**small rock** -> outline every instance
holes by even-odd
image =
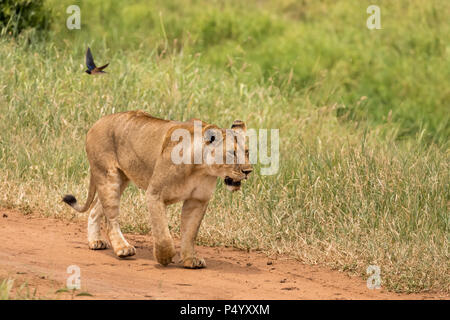
[[[2,216],[4,218],[8,218],[8,215],[4,213]]]
[[[252,266],[252,263],[248,263],[246,264],[248,267]]]
[[[267,265],[272,265],[274,263],[271,261],[267,261]]]

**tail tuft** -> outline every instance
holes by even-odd
[[[72,206],[77,202],[76,198],[72,195],[66,195],[63,197],[63,201],[69,205]]]

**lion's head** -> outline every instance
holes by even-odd
[[[204,158],[206,162],[207,169],[211,175],[223,178],[228,190],[233,191],[239,190],[243,179],[247,179],[252,170],[252,166],[249,160],[249,150],[246,141],[246,126],[244,122],[240,120],[235,120],[230,129],[221,129],[215,126],[211,125],[204,127]]]

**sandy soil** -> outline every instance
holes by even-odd
[[[133,257],[125,259],[116,258],[111,249],[96,251],[89,250],[87,246],[85,222],[70,222],[54,219],[25,215],[15,210],[0,210],[0,278],[12,277],[17,285],[27,281],[28,288],[36,288],[38,297],[56,299],[265,299],[440,299],[449,297],[437,294],[401,295],[382,290],[369,290],[364,280],[358,277],[350,277],[340,272],[314,266],[305,265],[293,260],[281,257],[271,258],[259,252],[248,252],[227,248],[197,247],[198,254],[206,259],[208,268],[199,270],[188,270],[175,263],[165,268],[157,264],[152,254],[152,236],[126,234],[127,240],[137,248],[137,254]],[[78,296],[68,293],[55,293],[59,289],[64,288],[68,277],[67,268],[70,264],[80,266],[81,276],[81,290],[77,292],[87,292],[93,296]]]

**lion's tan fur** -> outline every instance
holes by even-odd
[[[86,140],[86,150],[90,165],[91,178],[88,199],[83,207],[79,206],[73,197],[74,203],[68,203],[78,211],[84,211],[94,205],[90,213],[88,223],[88,242],[91,249],[106,249],[106,241],[102,239],[100,231],[100,220],[105,214],[107,223],[107,234],[115,253],[121,257],[135,255],[135,248],[129,244],[121,233],[118,221],[120,197],[130,180],[146,192],[154,240],[154,254],[158,262],[166,266],[176,254],[166,216],[166,206],[175,202],[184,201],[181,216],[181,259],[185,267],[192,268],[205,267],[205,261],[195,256],[194,245],[198,230],[209,201],[214,191],[218,177],[229,177],[238,181],[243,180],[252,169],[246,156],[246,164],[174,164],[170,156],[176,142],[171,141],[171,134],[175,129],[182,128],[193,134],[194,130],[194,121],[180,122],[159,119],[141,111],[130,111],[106,116],[97,121],[89,131]],[[202,134],[207,129],[216,127],[202,122]],[[245,130],[245,125],[239,121],[237,127]],[[94,197],[97,192],[98,201],[94,201]]]

